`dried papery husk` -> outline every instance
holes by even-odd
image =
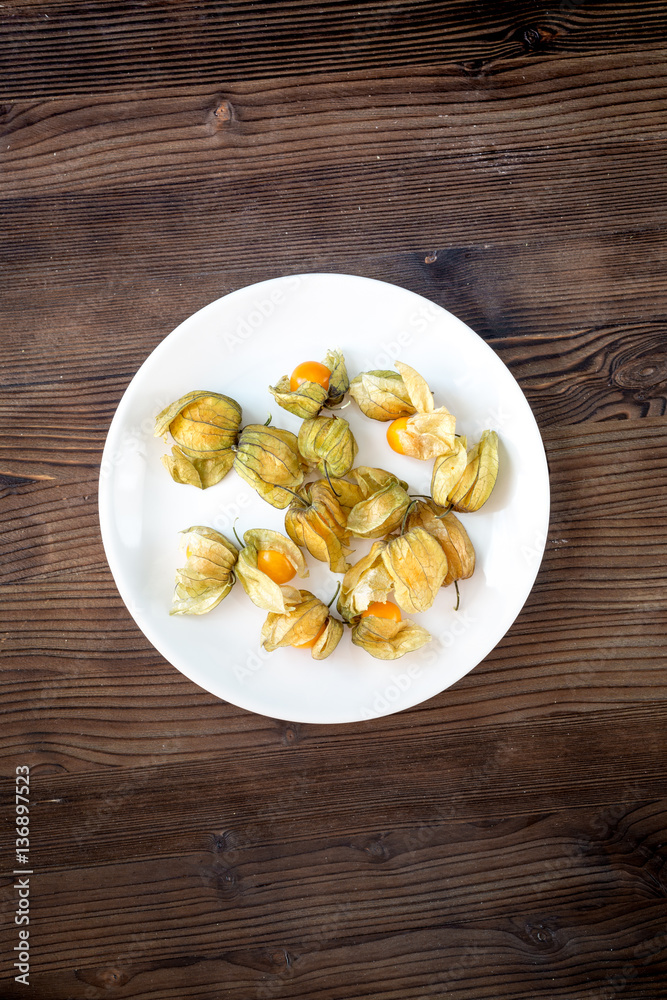
[[[384,541],[375,541],[372,546],[369,553],[360,559],[348,569],[343,578],[337,604],[338,611],[346,621],[352,622],[374,602],[385,602],[393,586],[393,581],[386,568],[381,555],[388,544]]]
[[[498,437],[496,431],[484,430],[480,440],[467,454],[468,463],[462,479],[452,492],[450,501],[455,510],[461,512],[473,512],[479,510],[490,496],[496,481],[498,470]]]
[[[356,376],[350,383],[349,392],[359,407],[366,416],[379,421],[391,421],[400,417],[412,415],[415,411],[415,406],[411,403],[408,391],[401,375],[394,371],[380,370],[372,370]]]
[[[325,480],[319,480],[314,483],[307,484],[298,491],[298,497],[294,498],[285,516],[285,526],[287,533],[296,545],[306,548],[316,559],[328,563],[332,572],[343,573],[348,568],[347,557],[350,551],[348,544],[350,537],[346,524],[346,514],[329,483]]]
[[[327,399],[328,393],[327,389],[315,382],[305,381],[295,390],[290,390],[290,376],[282,376],[275,386],[270,386],[269,390],[278,404],[291,413],[303,419],[311,418],[317,415],[325,404]]]
[[[395,367],[400,374],[405,385],[409,400],[415,408],[416,412],[425,413],[431,412],[435,409],[434,399],[426,381],[415,369],[408,365],[399,361],[395,361]]]
[[[311,651],[313,658],[322,659],[329,655],[337,645],[343,633],[343,624],[332,617],[326,605],[307,590],[299,591],[300,601],[283,614],[269,613],[262,629],[262,645],[269,652],[281,647],[302,645],[316,639]]]
[[[361,494],[361,498],[366,499],[383,487],[389,483],[398,482],[404,489],[408,488],[407,483],[399,479],[392,473],[380,468],[364,466],[357,466],[349,471],[347,478],[360,488]]]
[[[398,622],[388,619],[369,615],[362,618],[351,628],[351,639],[354,644],[364,649],[371,655],[379,659],[388,660],[396,659],[421,647],[432,639],[427,630],[408,619]]]
[[[346,516],[348,515],[350,510],[365,497],[365,494],[357,483],[352,483],[343,478],[328,476],[328,482],[332,489],[337,500]]]
[[[280,533],[269,529],[260,528],[247,530],[243,536],[244,546],[240,551],[235,571],[241,585],[255,605],[265,610],[277,613],[284,613],[292,606],[300,601],[299,591],[294,587],[287,584],[279,585],[258,567],[258,552],[267,550],[279,552],[288,559],[298,577],[307,577],[309,573],[303,554],[294,542]]]
[[[214,529],[204,526],[192,526],[182,532],[181,547],[186,553],[186,564],[177,570],[175,590],[170,615],[191,614],[204,614],[216,607],[229,593],[234,583],[234,570],[238,557],[238,548],[223,535]]]
[[[357,445],[348,422],[343,418],[318,416],[303,421],[298,434],[298,447],[303,458],[323,475],[342,478],[352,466],[357,453]]]
[[[201,459],[190,459],[176,446],[172,446],[172,455],[162,455],[161,460],[175,482],[194,486],[200,489],[205,489],[220,482],[233,466],[234,454],[231,448],[222,453],[217,458]]]
[[[390,481],[353,507],[348,515],[347,526],[353,535],[365,538],[380,538],[399,528],[411,502],[411,497],[395,477],[394,482]]]
[[[461,521],[450,511],[446,513],[444,509],[433,502],[419,500],[410,511],[406,520],[406,528],[422,527],[432,535],[440,544],[447,559],[447,573],[441,585],[445,587],[458,580],[471,578],[475,568],[475,553],[473,545]]]
[[[175,442],[171,456],[164,456],[162,460],[175,482],[193,485],[203,489],[216,484],[226,475],[233,463],[232,448],[236,441],[242,417],[241,407],[236,401],[225,395],[204,390],[195,390],[187,394],[164,409],[156,418],[155,437],[164,436],[169,432]]]
[[[317,639],[311,650],[311,656],[317,660],[322,660],[329,656],[337,646],[343,636],[344,628],[343,623],[330,615],[327,620],[326,624],[323,631]]]
[[[340,350],[328,351],[322,364],[330,371],[329,386],[325,388],[315,382],[305,381],[295,390],[290,389],[290,377],[286,375],[281,377],[275,386],[269,388],[276,401],[283,408],[303,419],[314,418],[325,405],[330,408],[340,405],[349,387],[349,383],[344,358]]]
[[[328,351],[323,363],[331,372],[326,403],[328,408],[335,408],[341,404],[349,388],[349,379],[343,354],[337,349],[332,351]]]
[[[425,380],[416,370],[401,362],[395,362],[395,366],[399,371],[405,384],[410,401],[416,412],[407,418],[406,427],[395,431],[404,455],[424,460],[434,459],[439,455],[450,451],[454,448],[456,420],[446,407],[435,408],[433,396]]]
[[[431,494],[435,503],[446,506],[450,503],[449,496],[460,480],[465,470],[468,461],[467,456],[467,441],[465,436],[455,438],[454,446],[451,450],[436,457],[434,461],[431,484]]]
[[[431,607],[447,573],[447,559],[439,542],[427,531],[421,527],[415,527],[401,535],[390,540],[382,553],[384,564],[393,582],[394,599],[401,609],[409,613],[422,612]]]
[[[234,469],[261,497],[273,506],[280,509],[287,507],[293,498],[289,491],[298,489],[304,479],[304,469],[298,449],[297,437],[291,432],[281,428],[259,424],[250,424],[243,428],[240,434],[234,460]]]
[[[444,406],[428,413],[417,413],[407,418],[405,427],[395,431],[404,455],[426,461],[437,458],[441,454],[453,449],[456,439],[455,433],[456,419]]]
[[[349,509],[347,522],[350,532],[361,537],[380,537],[396,528],[400,523],[410,501],[407,492],[408,484],[382,468],[363,466],[359,466],[350,470],[347,477],[359,491],[360,499]]]

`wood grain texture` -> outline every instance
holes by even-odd
[[[31,0],[7,5],[0,38],[11,72],[5,79],[6,97],[89,92],[163,83],[186,85],[206,79],[252,79],[296,73],[343,70],[458,60],[473,74],[480,74],[494,60],[532,53],[539,57],[572,52],[585,55],[601,50],[618,51],[633,45],[648,45],[665,34],[665,6],[658,0],[649,0],[638,7],[620,2],[579,3],[568,0],[553,6],[524,0],[472,4],[458,0],[444,6],[429,0],[324,4],[305,2],[277,6],[266,3],[221,7],[210,0],[187,0],[176,5],[165,2],[109,4],[92,7],[80,2],[41,3]]]
[[[107,3],[14,0],[0,9],[0,722],[0,996],[9,1000],[262,1000],[667,1000],[667,657],[667,376],[665,4],[567,0],[435,4],[432,0],[226,4],[192,0]],[[314,271],[358,274],[396,283],[450,309],[480,334],[518,378],[542,429],[550,467],[552,511],[545,554],[534,589],[510,631],[485,661],[452,688],[406,712],[345,726],[315,726],[254,716],[203,692],[161,658],[135,626],[112,581],[99,536],[96,497],[102,447],[113,412],[140,363],[181,320],[226,292],[278,275]],[[14,768],[31,765],[31,972],[29,988],[15,981]],[[537,560],[542,539],[516,557]]]
[[[497,63],[483,78],[472,78],[456,63],[437,72],[427,66],[377,74],[350,73],[224,85],[214,88],[165,89],[140,93],[17,102],[5,107],[2,195],[10,197],[160,184],[224,177],[226,185],[253,177],[321,165],[323,153],[329,165],[351,167],[377,159],[385,163],[414,158],[482,155],[494,157],[499,173],[510,173],[519,159],[538,144],[565,159],[584,142],[598,153],[617,145],[664,141],[667,136],[667,48],[650,48],[638,63],[635,51],[592,57],[583,65],[575,57],[536,63],[527,59]]]
[[[374,746],[392,752],[392,768],[367,770],[354,743],[335,751],[339,764],[335,774],[317,746],[286,749],[270,756],[220,759],[202,768],[195,780],[190,769],[127,771],[123,777],[48,780],[50,801],[36,801],[37,824],[59,832],[42,858],[40,915],[46,920],[57,898],[61,919],[47,931],[48,953],[36,982],[41,996],[85,997],[87,988],[122,987],[132,997],[206,996],[223,988],[225,995],[333,998],[340,995],[431,996],[489,997],[490,982],[509,981],[513,997],[569,997],[592,984],[600,988],[622,973],[634,987],[659,988],[665,971],[663,844],[667,804],[651,796],[650,749],[615,782],[616,797],[558,809],[562,790],[586,800],[600,777],[594,756],[610,720],[606,717],[572,739],[568,723],[498,728],[482,753],[476,732],[436,738],[428,747],[421,737]],[[104,936],[89,953],[76,948],[82,899],[86,899],[93,933]],[[634,755],[634,720],[613,717],[619,755]],[[534,776],[533,760],[538,740],[554,753],[551,771]],[[254,762],[273,786],[260,802],[250,770]],[[562,775],[588,758],[579,789]],[[107,829],[121,811],[125,835],[121,843]],[[165,813],[164,781],[174,789],[173,808]],[[74,882],[68,872],[71,844],[76,844]],[[424,781],[417,762],[424,754],[431,763]],[[161,830],[154,830],[154,804],[160,804]],[[71,823],[86,808],[86,821],[80,828]],[[600,949],[613,952],[601,967]],[[139,910],[135,895],[137,885],[144,895]],[[85,805],[96,796],[97,811]]]

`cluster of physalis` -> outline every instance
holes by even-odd
[[[254,604],[269,613],[262,629],[263,647],[269,651],[284,646],[309,648],[314,659],[323,659],[334,650],[348,625],[353,643],[382,659],[394,659],[425,644],[431,637],[423,627],[402,616],[430,609],[441,586],[456,585],[458,580],[470,578],[476,565],[473,545],[455,512],[475,512],[485,503],[495,483],[498,465],[498,440],[495,431],[485,431],[472,448],[455,431],[455,417],[444,407],[436,408],[426,381],[412,368],[397,361],[395,371],[369,371],[349,381],[342,353],[333,350],[322,362],[305,362],[269,389],[280,406],[303,419],[298,435],[270,424],[241,426],[242,412],[238,403],[225,395],[204,391],[192,391],[159,413],[155,436],[170,434],[175,443],[163,461],[175,481],[207,489],[233,469],[268,503],[285,511],[286,534],[261,528],[246,531],[238,546],[212,528],[197,526],[183,531],[186,563],[177,573],[172,614],[203,614],[218,605],[238,580]],[[395,452],[433,462],[430,497],[411,497],[406,483],[385,469],[353,465],[358,449],[348,422],[340,416],[320,414],[340,406],[348,393],[367,417],[388,423],[387,440]],[[293,587],[291,579],[309,576],[302,548],[343,576],[337,603],[338,619],[313,593]],[[352,537],[374,540],[369,553],[352,565],[347,562]],[[306,481],[316,471],[321,478]]]

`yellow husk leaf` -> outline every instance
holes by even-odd
[[[393,660],[419,648],[431,640],[430,634],[422,627],[409,620],[396,621],[369,615],[361,619],[351,630],[351,639],[354,644],[361,647],[378,659]]]
[[[172,477],[175,482],[194,486],[201,489],[205,489],[221,481],[233,465],[234,453],[229,449],[216,458],[204,459],[191,459],[187,456],[176,446],[172,446],[172,456],[162,456],[161,461]]]
[[[236,401],[224,395],[202,390],[196,390],[187,394],[161,411],[156,419],[155,436],[166,436],[168,430],[176,443],[172,450],[172,456],[165,456],[162,460],[175,482],[191,485],[204,489],[216,484],[226,475],[233,463],[232,447],[235,443],[242,416],[241,408]]]
[[[399,429],[397,435],[404,454],[422,460],[430,460],[453,450],[456,440],[455,433],[456,419],[444,406],[429,412],[419,412],[408,417],[405,429]]]
[[[285,613],[269,613],[261,631],[262,645],[270,652],[280,647],[303,644],[316,636],[329,617],[329,609],[309,591],[301,590],[299,594],[300,600]]]
[[[331,372],[328,389],[314,382],[303,382],[296,391],[290,390],[290,376],[282,376],[274,387],[268,388],[280,406],[303,419],[315,417],[324,405],[332,407],[339,406],[349,387],[349,383],[343,354],[338,350],[328,351],[323,363]]]
[[[422,612],[431,607],[447,573],[447,559],[442,548],[436,539],[421,527],[416,527],[391,540],[382,554],[383,561],[394,585],[394,598],[399,607],[409,613]]]
[[[349,388],[349,380],[346,368],[344,357],[341,351],[336,349],[332,351],[327,351],[323,364],[331,371],[327,399],[327,407],[337,407],[342,401]]]
[[[449,495],[459,481],[465,470],[467,463],[467,443],[465,437],[455,438],[453,449],[436,457],[434,463],[431,484],[431,494],[435,503],[445,506],[449,504]]]
[[[433,396],[424,378],[413,368],[401,362],[396,361],[395,366],[400,373],[407,390],[408,396],[416,411],[420,413],[428,413],[434,410],[434,403]]]
[[[311,418],[317,415],[326,402],[328,393],[324,387],[314,382],[304,382],[294,392],[290,388],[290,376],[283,376],[274,387],[268,387],[270,391],[278,404],[283,408],[303,419]]]
[[[359,537],[372,538],[380,538],[399,527],[410,504],[410,497],[404,488],[396,481],[388,483],[379,489],[369,497],[354,506],[348,516],[347,525],[351,533]]]
[[[311,650],[311,654],[314,659],[319,660],[324,659],[330,655],[336,647],[342,637],[344,630],[343,623],[333,617],[329,616],[324,632],[317,640]]]
[[[352,508],[366,496],[358,484],[352,483],[345,479],[334,477],[329,477],[329,481],[335,493],[337,501],[345,514],[347,516]]]
[[[495,431],[484,430],[480,440],[471,450],[468,454],[468,466],[465,473],[470,468],[472,481],[466,490],[467,480],[464,473],[463,485],[457,486],[452,495],[452,504],[455,510],[462,512],[473,512],[479,510],[491,494],[496,481],[498,470],[498,437]]]
[[[242,415],[241,407],[236,401],[225,395],[204,390],[195,390],[188,393],[161,411],[157,416],[154,433],[156,437],[162,436],[169,431],[179,447],[190,457],[208,458],[213,453],[229,447],[235,442]]]
[[[446,587],[456,580],[469,578],[473,574],[475,566],[475,554],[473,545],[463,525],[451,511],[445,514],[443,509],[430,502],[419,501],[410,512],[406,520],[406,528],[411,529],[418,526],[423,528],[436,538],[443,550],[447,559],[448,569],[442,585]]]
[[[181,546],[186,552],[186,564],[176,572],[176,582],[173,601],[170,614],[204,614],[216,607],[231,590],[234,580],[233,570],[238,558],[238,551],[235,545],[218,532],[205,526],[194,526],[182,532]]]
[[[350,384],[349,391],[359,407],[366,416],[379,421],[391,421],[403,416],[408,416],[415,412],[415,407],[410,401],[407,389],[401,376],[397,372],[379,370],[362,373],[354,378]]]
[[[348,566],[346,557],[350,550],[347,544],[350,537],[346,524],[346,516],[338,500],[326,480],[319,480],[314,483],[306,485],[298,491],[301,500],[294,498],[285,516],[285,526],[287,533],[296,545],[304,547],[318,560],[329,563],[330,569],[337,573],[345,572]]]
[[[403,489],[407,490],[408,484],[402,480],[398,480],[394,474],[379,468],[363,466],[359,466],[350,470],[347,478],[357,485],[361,492],[361,498],[366,499],[370,497],[383,487],[390,483],[398,483]]]
[[[289,561],[298,575],[303,578],[309,575],[305,560],[301,551],[292,541],[280,533],[269,529],[260,528],[247,530],[243,536],[245,545],[240,551],[236,568],[236,574],[243,588],[255,605],[265,610],[283,614],[292,606],[300,601],[299,590],[288,584],[280,585],[258,568],[258,552],[266,550],[281,552]]]
[[[310,464],[316,467],[321,474],[340,478],[347,473],[352,466],[357,453],[357,445],[348,422],[342,418],[317,416],[303,421],[298,433],[298,447],[303,458]]]
[[[239,439],[233,465],[236,472],[268,502],[279,509],[286,508],[293,498],[289,490],[295,490],[303,483],[304,473],[296,436],[291,432],[278,427],[250,424],[242,429]]]
[[[337,605],[338,611],[346,621],[354,621],[373,601],[385,602],[393,586],[393,582],[383,562],[382,555],[387,543],[383,541],[373,542],[370,552],[350,567],[343,578]]]

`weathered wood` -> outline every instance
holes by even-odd
[[[228,184],[285,171],[321,167],[323,153],[327,163],[348,169],[379,159],[383,164],[414,158],[485,157],[492,161],[499,176],[511,175],[522,158],[539,146],[567,162],[584,141],[599,155],[605,148],[666,139],[667,48],[651,48],[638,63],[635,52],[588,58],[584,72],[578,58],[536,63],[528,59],[497,64],[482,80],[470,77],[459,65],[379,73],[342,73],[329,76],[221,85],[215,88],[163,89],[154,92],[15,102],[5,110],[2,197],[21,197],[42,193],[77,192],[212,179]]]
[[[622,2],[586,2],[563,0],[544,10],[528,0],[471,4],[466,0],[453,0],[449,4],[403,0],[389,4],[373,0],[324,5],[308,2],[277,6],[269,3],[222,6],[210,0],[182,0],[176,5],[164,1],[91,6],[80,2],[15,1],[5,9],[0,40],[9,68],[2,87],[7,97],[99,92],[164,83],[181,86],[213,79],[253,79],[290,74],[459,61],[471,76],[481,76],[495,60],[532,55],[538,59],[564,53],[586,54],[650,45],[664,36],[666,17],[661,0],[646,0],[640,7]]]
[[[665,564],[667,555],[667,286],[664,279],[667,144],[664,4],[561,0],[554,4],[414,0],[220,5],[207,0],[112,4],[15,0],[0,9],[0,243],[2,252],[0,350],[0,802],[0,994],[4,1000],[101,1000],[112,993],[133,1000],[360,1000],[662,1000],[667,997]],[[551,470],[552,512],[546,554],[533,591],[512,628],[484,662],[449,690],[406,712],[353,725],[313,726],[257,717],[204,692],[159,657],[121,603],[104,558],[96,510],[98,468],[108,424],[126,386],[145,357],[184,317],[226,292],[276,275],[310,271],[353,273],[395,282],[449,308],[479,332],[518,378],[542,428]],[[15,982],[14,773],[25,763],[31,770],[31,986]]]

